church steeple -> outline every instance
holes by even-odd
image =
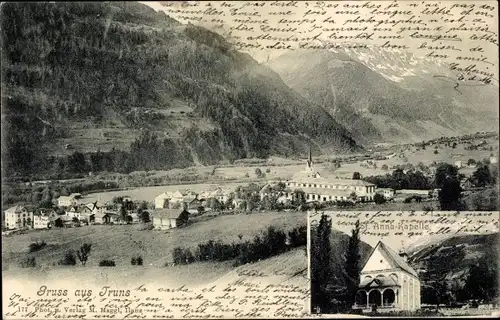
[[[313,172],[313,168],[312,153],[310,145],[309,147],[309,154],[306,166],[306,172]]]
[[[407,261],[408,259],[408,255],[405,249],[404,245],[404,241],[401,241],[401,247],[398,253],[401,258],[403,258],[404,261]]]
[[[311,167],[312,165],[312,153],[311,146],[309,146],[309,163]]]

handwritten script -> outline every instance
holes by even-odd
[[[144,284],[138,286],[128,287],[124,284],[117,287],[110,284],[99,287],[49,284],[37,285],[24,281],[23,286],[15,285],[13,280],[7,280],[9,290],[4,290],[4,314],[7,319],[49,318],[54,319],[108,319],[201,318],[205,319],[216,318],[245,318],[268,317],[291,318],[304,316],[310,293],[305,275],[300,272],[294,275],[282,273],[267,273],[243,268],[239,270],[234,281],[225,284],[220,283],[194,288],[185,285],[179,286]],[[288,281],[292,276],[295,281]]]
[[[179,2],[163,1],[156,9],[161,10],[181,22],[204,26],[222,34],[232,42],[236,49],[248,52],[258,59],[264,61],[270,56],[269,52],[306,49],[337,50],[369,50],[374,47],[401,53],[409,52],[416,57],[437,61],[446,69],[446,74],[435,74],[443,80],[465,83],[472,85],[499,84],[496,72],[498,61],[498,34],[497,3],[493,1],[472,1],[468,2],[442,1],[244,1],[212,1],[208,2],[188,1]]]
[[[462,212],[444,211],[408,211],[404,212],[392,211],[362,212],[350,211],[341,211],[337,212],[324,212],[327,215],[332,219],[332,228],[348,233],[353,229],[356,222],[359,221],[360,225],[360,234],[366,238],[371,238],[375,241],[386,238],[390,238],[419,239],[420,237],[435,236],[451,236],[461,234],[485,234],[499,232],[499,219],[498,212],[490,212],[466,211]],[[318,213],[310,213],[311,225],[317,224],[323,212]]]

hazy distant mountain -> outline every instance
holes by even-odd
[[[448,135],[456,135],[482,131],[489,127],[496,127],[498,123],[498,88],[494,86],[471,86],[461,85],[455,90],[451,80],[443,77],[451,75],[444,66],[428,60],[419,59],[406,52],[392,52],[379,48],[374,48],[369,51],[347,49],[340,51],[295,51],[284,54],[268,62],[269,66],[279,74],[288,85],[310,101],[325,108],[342,124],[352,131],[355,138],[360,141],[384,141],[389,142],[416,141]]]
[[[144,128],[156,132],[169,151],[163,156],[165,168],[180,165],[178,161],[170,161],[175,153],[185,164],[214,163],[220,160],[250,157],[265,157],[272,154],[304,154],[311,142],[315,148],[354,149],[358,147],[348,131],[321,107],[312,104],[285,85],[278,75],[268,68],[260,65],[248,55],[234,50],[224,38],[201,27],[182,25],[164,14],[139,3],[127,2],[47,3],[6,3],[2,6],[3,72],[2,91],[3,95],[2,124],[8,135],[2,153],[11,172],[33,173],[44,167],[35,159],[50,155],[66,155],[76,151],[85,152],[106,151],[114,148],[127,149]],[[139,169],[132,159],[126,165],[131,169]]]

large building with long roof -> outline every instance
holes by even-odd
[[[325,175],[321,174],[315,170],[312,159],[311,150],[304,170],[293,175],[293,177],[285,182],[286,187],[293,190],[299,189],[305,192],[306,201],[311,202],[317,201],[318,202],[341,201],[351,200],[364,201],[373,201],[376,191],[376,185],[362,180],[350,179],[342,179],[332,178]]]

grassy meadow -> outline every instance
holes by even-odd
[[[228,215],[202,219],[193,218],[192,223],[184,227],[164,231],[140,230],[142,225],[97,225],[74,228],[67,228],[47,230],[32,230],[23,234],[3,237],[3,249],[2,254],[4,269],[18,268],[18,262],[28,255],[35,258],[37,265],[45,267],[53,267],[64,255],[67,250],[76,250],[84,243],[92,243],[92,249],[87,266],[97,266],[101,259],[113,259],[117,266],[131,266],[131,258],[136,255],[141,255],[144,260],[144,265],[159,267],[172,262],[172,252],[175,246],[195,249],[199,244],[212,240],[227,243],[250,240],[271,226],[287,230],[306,224],[306,214],[302,212],[258,212],[260,213]],[[33,241],[46,241],[46,246],[39,251],[28,254],[28,247]]]

